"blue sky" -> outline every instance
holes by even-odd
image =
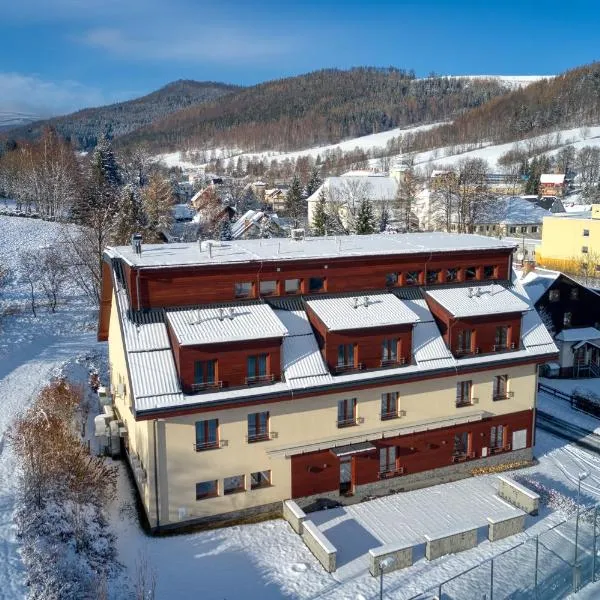
[[[415,70],[420,77],[433,71],[443,74],[553,74],[600,58],[597,40],[600,27],[600,11],[595,0],[574,0],[567,2],[515,0],[439,0],[407,2],[403,0],[341,1],[326,0],[282,1],[223,0],[208,2],[197,0],[0,0],[0,37],[3,49],[0,61],[0,110],[31,112],[39,115],[56,114],[142,95],[176,79],[216,80],[246,85],[326,67],[345,68],[358,65],[395,66]]]

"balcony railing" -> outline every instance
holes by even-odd
[[[346,364],[337,364],[334,368],[335,373],[341,373],[349,371],[358,370],[363,370],[364,368],[363,363],[350,363]]]
[[[480,353],[480,351],[479,347],[474,347],[476,348],[456,348],[454,352],[454,355],[458,357],[475,355]]]
[[[497,401],[506,400],[514,397],[514,391],[506,391],[504,392],[499,392],[494,394],[493,397],[493,401]]]
[[[475,453],[473,452],[467,452],[469,453],[464,453],[456,454],[452,456],[452,462],[455,463],[465,462],[466,461],[475,458]]]
[[[513,343],[495,344],[493,346],[493,350],[494,352],[498,352],[516,349],[516,345],[513,341]]]
[[[511,450],[511,446],[512,445],[508,444],[507,445],[491,448],[489,450],[490,454],[497,454],[503,452],[509,451]]]
[[[216,441],[196,442],[193,446],[194,450],[197,452],[214,449],[217,449],[225,447],[229,444],[227,440],[214,440]]]
[[[389,465],[380,470],[379,475],[379,479],[386,479],[391,478],[402,475],[405,473],[404,467],[396,467],[393,465]]]
[[[250,433],[246,436],[247,443],[253,443],[257,442],[268,441],[277,438],[278,436],[277,432],[271,431],[258,431]]]
[[[354,426],[364,423],[364,417],[352,417],[345,419],[338,419],[336,422],[337,427],[342,428]]]
[[[406,358],[403,356],[400,357],[387,359],[383,359],[379,362],[381,367],[385,367],[400,366],[406,364]]]
[[[203,391],[209,389],[218,389],[223,387],[223,381],[212,381],[214,382],[209,382],[195,383],[191,384],[190,387],[192,392],[196,392]]]
[[[382,412],[380,416],[382,421],[385,420],[389,420],[399,418],[399,413],[396,409],[395,411],[390,411]]]
[[[245,380],[246,384],[249,385],[264,383],[269,383],[274,381],[274,374],[267,374],[263,375],[259,375],[246,377]]]
[[[470,398],[465,398],[457,397],[456,400],[456,407],[458,408],[468,406],[470,406],[478,403],[479,399],[474,397]]]

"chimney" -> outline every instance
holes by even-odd
[[[355,309],[359,308],[358,307],[359,300],[358,297],[354,297],[353,300],[353,308]]]
[[[223,308],[219,308],[218,311],[219,316],[219,320],[222,321],[224,320],[224,310]]]
[[[482,293],[480,289],[481,288],[477,288],[477,290],[475,291],[475,295],[478,299],[482,294]]]
[[[468,297],[471,298],[473,297],[473,289],[474,288],[470,287],[468,289]]]
[[[369,300],[368,296],[365,296],[363,299],[363,305],[364,307],[368,307],[369,305]]]
[[[139,233],[135,233],[134,235],[133,233],[131,240],[132,248],[135,254],[141,255],[142,251],[142,235]]]

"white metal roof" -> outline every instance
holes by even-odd
[[[283,338],[283,365],[285,380],[289,383],[295,380],[301,384],[300,380],[307,378],[318,377],[322,379],[321,385],[334,380],[328,368],[323,359],[315,338],[313,335],[303,335]]]
[[[523,343],[526,348],[532,348],[540,346],[554,345],[554,342],[546,327],[544,325],[539,315],[535,309],[531,309],[523,315],[521,333]]]
[[[331,298],[320,298],[307,301],[307,305],[311,308],[330,331],[348,330],[407,324],[418,322],[418,316],[404,302],[392,294],[378,294],[370,296]]]
[[[136,315],[135,323],[127,316],[122,321],[123,330],[125,345],[127,351],[145,351],[170,349],[170,343],[165,323],[157,319],[158,315],[155,313],[143,314]],[[117,293],[117,301],[120,303],[121,309],[127,315],[127,308],[126,291],[121,289]]]
[[[214,241],[210,251],[201,249],[199,243],[143,244],[141,254],[136,254],[130,246],[109,247],[106,252],[111,256],[120,257],[132,266],[153,267],[186,266],[269,261],[280,262],[294,260],[339,258],[343,257],[400,255],[431,252],[471,251],[516,248],[516,243],[490,237],[471,234],[455,234],[440,232],[357,235],[334,237],[308,237],[303,240],[297,241],[290,238],[279,238],[248,240],[239,240],[231,242]]]
[[[498,283],[480,285],[443,287],[427,290],[427,294],[447,310],[452,315],[456,317],[470,317],[521,312],[528,310],[530,306],[528,298],[525,293],[521,294],[516,293],[515,288]]]
[[[565,179],[565,174],[541,174],[540,179],[540,183],[557,184],[563,184]]]
[[[147,352],[130,352],[128,356],[132,381],[131,385],[136,399],[141,397],[168,394],[179,394],[181,390],[171,350],[160,350]]]
[[[554,282],[560,274],[559,272],[546,270],[536,270],[526,274],[520,281],[529,297],[534,304],[539,300]]]
[[[433,366],[434,361],[436,368],[450,367],[455,365],[456,361],[445,343],[435,322],[426,322],[424,323],[418,323],[413,330],[413,355],[415,360],[418,365],[427,366]]]
[[[571,342],[600,339],[600,330],[593,327],[588,327],[582,328],[563,329],[560,333],[555,336],[557,340]]]
[[[277,317],[282,323],[287,330],[289,336],[308,335],[312,335],[313,331],[305,311],[303,310],[279,310],[275,309],[274,312]]]
[[[478,223],[488,223],[513,225],[524,224],[543,224],[543,218],[552,214],[551,212],[542,208],[536,204],[519,197],[505,197],[503,198],[496,198],[488,203],[485,208],[484,213],[478,220]]]
[[[166,315],[169,323],[181,345],[198,345],[282,337],[288,333],[283,323],[279,320],[270,306],[266,304],[246,304],[225,308],[209,308],[182,310],[167,310]],[[233,311],[231,319],[229,309]]]

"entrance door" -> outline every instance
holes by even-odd
[[[352,457],[341,457],[340,460],[340,488],[339,486],[340,495],[344,495],[352,492],[353,487],[352,484]]]
[[[527,429],[522,430],[518,430],[513,432],[512,437],[512,450],[516,450],[526,448]]]

